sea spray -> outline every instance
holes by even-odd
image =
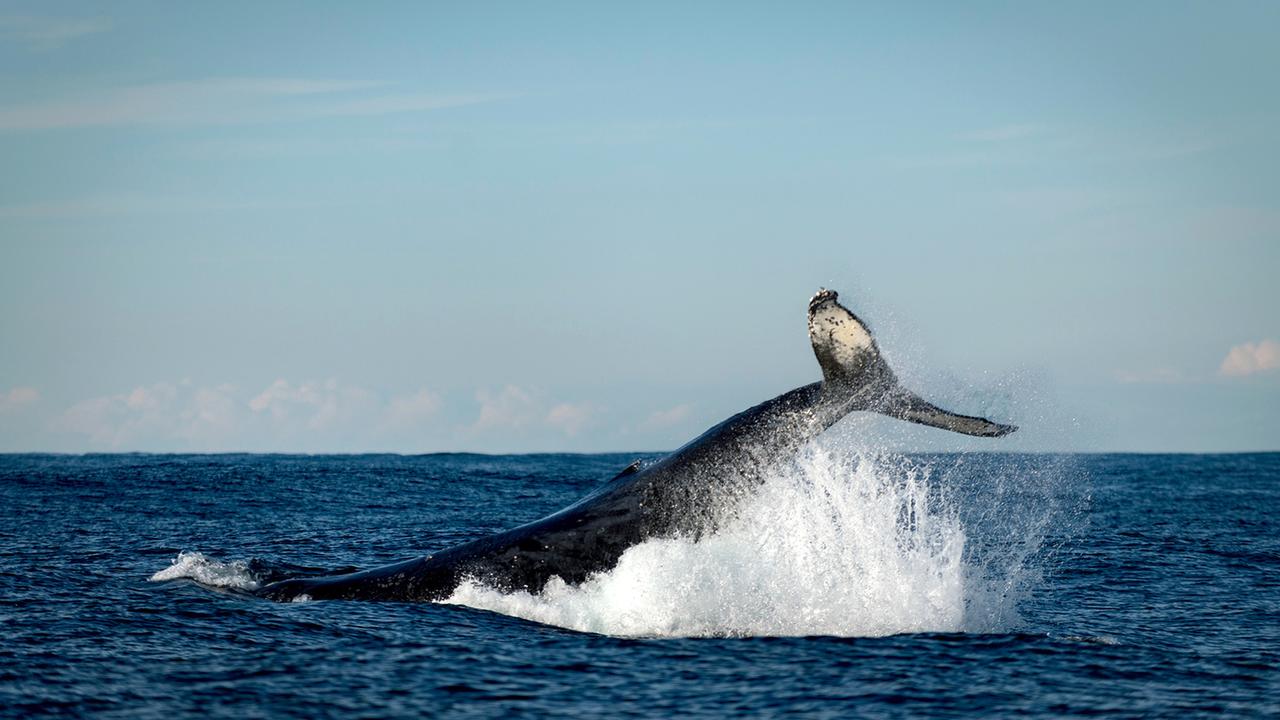
[[[154,582],[160,582],[181,579],[188,579],[208,587],[250,591],[256,590],[260,585],[246,561],[235,561],[225,562],[209,558],[199,552],[184,551],[179,553],[170,566],[154,573],[149,579]]]
[[[910,632],[978,632],[1000,630],[1016,621],[1016,603],[1030,574],[1025,571],[1031,552],[971,553],[957,497],[939,482],[938,461],[922,462],[897,455],[862,452],[814,444],[788,466],[774,472],[719,530],[696,541],[682,538],[651,539],[626,551],[615,568],[573,588],[555,579],[540,594],[503,593],[474,582],[464,583],[446,602],[477,607],[576,630],[623,636],[704,636],[807,635],[876,636]],[[1008,543],[1037,545],[1036,538],[1025,535]]]
[[[904,455],[852,446],[849,436],[833,435],[807,446],[794,461],[770,472],[763,484],[731,506],[718,530],[698,538],[655,538],[628,549],[613,569],[574,587],[553,578],[541,593],[504,593],[475,582],[465,582],[445,602],[472,606],[571,629],[620,636],[875,636],[914,632],[1001,632],[1019,626],[1018,607],[1054,550],[1071,534],[1071,513],[1062,511],[1071,469],[1040,456],[982,455]],[[152,575],[153,582],[188,578],[205,586],[251,592],[275,578],[271,563],[260,560],[221,562],[197,552],[183,552],[166,568]]]

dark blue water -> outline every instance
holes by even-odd
[[[655,630],[634,638],[582,632],[461,605],[336,602],[274,604],[181,581],[149,582],[184,549],[222,560],[258,558],[331,567],[387,563],[518,523],[560,508],[634,459],[615,456],[0,456],[0,710],[4,715],[381,717],[386,716],[504,717],[575,713],[596,716],[925,716],[1092,715],[1185,717],[1193,715],[1276,716],[1280,707],[1280,454],[1199,456],[930,456],[902,459],[849,479],[868,501],[926,497],[929,502],[886,522],[893,542],[861,530],[880,526],[866,513],[823,526],[850,533],[837,548],[824,538],[806,561],[866,545],[878,550],[808,571],[826,595],[791,587],[803,612],[789,612],[785,593],[739,617],[742,587],[716,598],[724,580],[746,575],[765,589],[770,575],[737,552],[725,554],[727,569],[712,567],[720,555],[684,546],[680,557],[703,563],[678,598],[659,598]],[[819,618],[822,627],[864,628],[862,636],[753,637],[747,630],[763,623],[782,636],[814,626],[825,598],[857,598],[867,617]],[[524,602],[612,628],[607,596],[584,598]],[[924,484],[923,495],[878,493],[869,485],[902,483],[898,471]],[[874,594],[840,586],[852,568],[879,584]],[[966,572],[949,575],[948,552],[962,538]],[[876,627],[887,632],[914,624],[926,631],[866,637]],[[702,624],[682,623],[683,606]],[[697,585],[708,574],[722,583]]]

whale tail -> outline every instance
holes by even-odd
[[[809,331],[812,347],[823,373],[824,392],[836,392],[852,401],[852,409],[876,412],[902,420],[973,436],[998,437],[1016,431],[1016,426],[996,423],[983,418],[956,414],[936,407],[900,385],[892,371],[881,355],[873,337],[864,323],[837,301],[838,293],[821,288],[809,303]]]

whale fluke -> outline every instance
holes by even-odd
[[[862,387],[879,385],[892,379],[892,374],[881,357],[871,332],[861,320],[838,302],[838,292],[821,288],[810,301],[808,328],[812,347],[822,371],[824,384],[829,386]]]
[[[934,427],[967,435],[983,437],[999,437],[1010,434],[1018,429],[1015,425],[996,423],[980,417],[962,415],[941,409],[931,404],[904,388],[896,387],[883,399],[881,406],[872,410],[892,417],[910,422]]]
[[[882,356],[869,329],[858,317],[838,302],[838,292],[821,288],[809,303],[809,331],[812,347],[823,373],[823,392],[850,396],[854,409],[876,412],[902,420],[973,436],[998,437],[1014,432],[1017,426],[994,423],[983,418],[957,414],[938,408],[902,386]]]

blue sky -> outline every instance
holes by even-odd
[[[0,3],[0,451],[587,451],[671,449],[727,415],[819,376],[805,337],[805,303],[817,286],[833,287],[872,327],[900,377],[942,405],[1023,425],[1005,441],[973,440],[875,418],[853,418],[845,432],[908,448],[1183,451],[1280,449],[1280,80],[1280,5],[1273,3],[1143,3],[621,4]]]

